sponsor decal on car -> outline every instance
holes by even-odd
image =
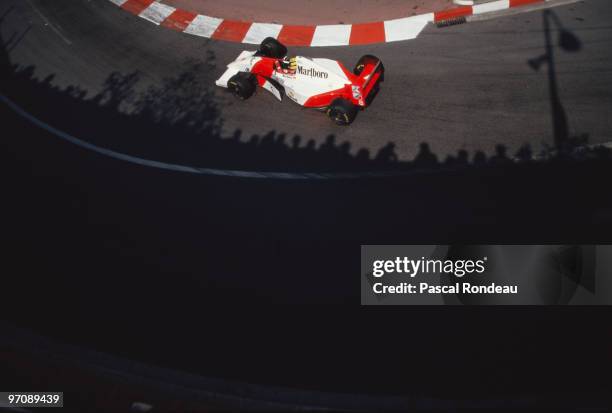
[[[298,66],[297,71],[300,75],[304,75],[306,76],[327,79],[329,75],[327,72],[322,71],[318,71],[313,68],[306,69],[302,66]]]
[[[293,91],[289,90],[287,90],[286,93],[287,96],[294,101],[298,102],[297,101],[297,99]]]
[[[364,102],[362,93],[360,87],[355,85],[352,85],[352,90],[353,98],[357,100],[359,105],[362,106],[364,106]]]

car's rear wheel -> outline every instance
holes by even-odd
[[[287,48],[281,43],[277,40],[271,37],[269,37],[264,39],[260,45],[259,50],[259,54],[266,57],[275,58],[284,58],[287,54]]]
[[[380,64],[378,70],[381,74],[381,80],[385,79],[384,78],[384,70],[385,72],[384,66],[381,60],[375,56],[371,55],[363,55],[358,61],[354,68],[353,73],[358,76],[362,73],[368,61],[380,61]]]
[[[354,104],[347,100],[343,98],[336,98],[327,109],[327,114],[330,119],[335,123],[342,126],[350,125],[354,120],[356,116],[357,112],[357,108]]]
[[[241,100],[245,100],[252,96],[256,89],[256,79],[254,75],[250,73],[240,72],[230,78],[228,82],[228,88],[237,98]]]

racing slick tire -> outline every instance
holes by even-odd
[[[326,113],[331,120],[337,125],[346,126],[351,124],[355,118],[357,113],[357,108],[354,104],[347,100],[343,98],[336,98],[327,109]]]
[[[281,43],[277,40],[271,37],[269,37],[264,39],[260,45],[259,50],[259,54],[265,57],[274,58],[284,58],[287,54],[287,48]]]
[[[256,89],[256,79],[254,75],[250,73],[240,72],[230,78],[228,82],[228,88],[234,95],[236,97],[241,100],[245,100],[252,96]]]
[[[368,60],[375,60],[380,61],[380,65],[378,70],[382,73],[381,74],[380,81],[384,80],[384,73],[385,71],[384,66],[381,60],[375,56],[371,55],[363,55],[358,61],[354,68],[353,73],[358,76],[360,75],[365,67],[365,62]]]

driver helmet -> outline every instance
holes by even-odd
[[[281,60],[280,61],[277,66],[277,70],[281,71],[282,73],[289,74],[295,74],[295,73],[297,69],[297,59],[294,55],[293,57],[286,57]]]

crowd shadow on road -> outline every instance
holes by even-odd
[[[10,63],[8,52],[25,34],[14,33],[3,45],[0,55],[2,76],[2,92],[31,114],[58,129],[102,148],[156,161],[199,167],[235,170],[289,172],[351,172],[431,170],[465,167],[507,164],[551,159],[579,152],[579,157],[608,157],[610,152],[603,148],[591,148],[587,146],[588,134],[575,139],[569,136],[566,115],[558,97],[550,30],[546,25],[546,54],[529,62],[536,69],[544,63],[548,66],[554,129],[554,146],[534,148],[526,144],[513,154],[500,143],[490,158],[482,150],[471,153],[461,149],[454,155],[441,156],[433,153],[427,142],[421,142],[416,157],[411,160],[400,160],[396,152],[396,140],[390,139],[382,147],[372,152],[367,148],[352,148],[349,141],[338,141],[335,135],[329,134],[320,145],[299,135],[272,130],[265,133],[246,136],[241,129],[236,129],[228,136],[223,136],[223,121],[218,100],[210,86],[202,83],[197,74],[210,68],[215,57],[210,55],[201,60],[186,61],[180,73],[144,89],[141,85],[143,75],[138,72],[109,74],[98,93],[94,94],[77,86],[56,87],[53,74],[38,80],[34,66],[21,67]],[[564,31],[561,36],[566,48],[575,51],[580,49],[580,41]],[[545,22],[552,18],[553,14],[545,13]]]

